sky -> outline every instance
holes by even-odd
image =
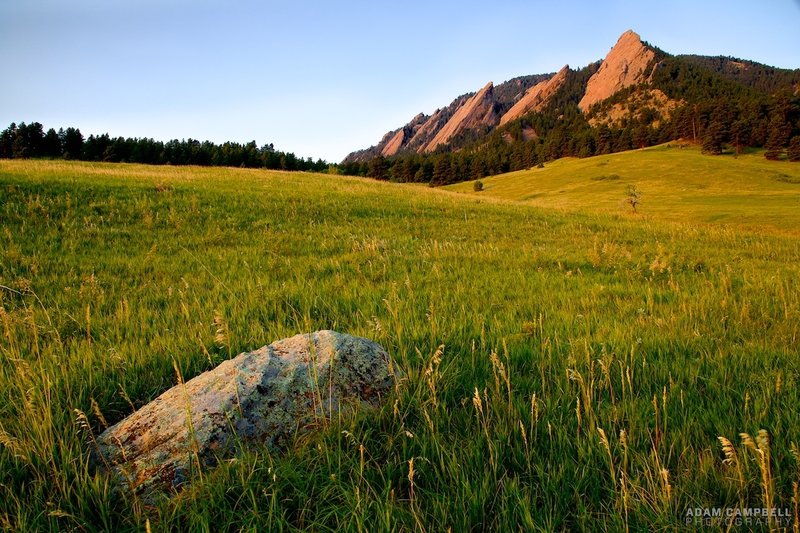
[[[565,64],[577,69],[602,58],[626,29],[633,29],[645,40],[667,52],[734,56],[785,68],[800,68],[800,0],[545,1],[541,0],[351,1],[262,0],[0,0],[0,130],[12,123],[40,121],[46,128],[76,126],[85,134],[106,132],[114,136],[247,142],[273,143],[277,149],[335,162],[354,150],[376,144],[387,131],[400,127],[420,111],[429,114],[462,94],[521,75],[554,72]]]

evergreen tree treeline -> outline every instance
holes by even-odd
[[[217,144],[207,141],[202,142],[192,139],[163,142],[148,138],[135,138],[111,137],[107,134],[84,136],[77,127],[57,130],[51,128],[46,131],[39,122],[12,124],[0,133],[0,158],[59,158],[89,161],[120,162],[155,164],[250,167],[295,171],[311,171],[322,172],[328,170],[329,164],[321,159],[301,158],[292,153],[275,150],[271,143],[258,147],[255,141],[245,144],[230,142]]]

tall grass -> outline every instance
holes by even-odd
[[[680,527],[686,507],[797,507],[799,394],[797,349],[800,338],[800,245],[791,235],[595,215],[561,214],[530,207],[356,179],[260,171],[0,160],[0,527],[23,530],[334,529],[360,530],[541,529],[635,530]],[[297,439],[285,451],[251,448],[195,480],[189,490],[150,506],[115,491],[114,483],[88,468],[92,436],[176,384],[176,372],[186,380],[238,353],[296,333],[327,327],[377,340],[389,349],[406,377],[382,409],[336,419],[320,431]],[[738,446],[727,438],[741,434],[757,435]]]

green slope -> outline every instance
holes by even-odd
[[[638,211],[644,217],[685,222],[712,222],[741,226],[774,228],[793,231],[800,230],[800,163],[767,161],[760,152],[740,155],[705,156],[696,147],[685,147],[672,143],[650,148],[582,159],[566,158],[549,163],[543,168],[515,172],[482,179],[485,188],[479,195],[525,202],[532,205],[576,211],[615,213],[630,213],[630,208],[625,202],[627,188],[634,184],[641,192],[643,197]],[[451,191],[473,193],[473,181],[445,187]]]
[[[15,531],[209,531],[567,531],[682,530],[687,507],[763,507],[762,479],[783,513],[798,479],[800,404],[800,247],[795,236],[600,214],[564,213],[507,201],[493,201],[426,188],[323,175],[252,170],[0,160],[0,529]],[[381,410],[319,423],[318,431],[277,452],[256,446],[205,475],[179,496],[145,506],[86,468],[91,436],[176,384],[176,365],[186,380],[238,353],[296,333],[326,328],[368,337],[384,344],[407,377]],[[759,472],[759,453],[741,444],[738,434],[764,428],[770,438],[769,471]],[[740,463],[725,464],[718,436],[733,439]]]

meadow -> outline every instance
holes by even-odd
[[[697,146],[674,142],[644,149],[585,158],[564,158],[548,163],[543,167],[509,173],[483,179],[484,196],[521,201],[532,205],[563,210],[615,214],[630,212],[630,207],[625,203],[627,187],[634,186],[641,192],[640,216],[670,221],[724,224],[754,230],[766,228],[785,230],[797,234],[800,229],[800,165],[786,161],[767,161],[762,150],[751,149],[737,156],[731,152],[718,156],[703,155]],[[445,187],[456,192],[473,192],[473,181]]]
[[[495,198],[531,194],[502,189],[510,176],[489,178],[484,193],[468,195],[348,177],[260,170],[12,160],[0,163],[0,528],[16,530],[140,531],[225,530],[465,531],[564,530],[621,531],[680,529],[690,507],[778,507],[798,518],[800,399],[800,247],[791,226],[798,212],[750,204],[746,226],[705,224],[702,205],[659,218],[652,210],[674,211],[687,204],[655,202],[656,189],[644,180],[641,216],[619,210],[621,180],[594,180],[587,174],[580,183],[607,195],[606,210],[553,209]],[[112,481],[88,468],[92,437],[177,383],[174,364],[187,379],[239,353],[291,335],[326,328],[371,338],[385,346],[406,377],[383,408],[333,420],[282,450],[250,447],[194,482],[189,489],[151,505],[116,489]],[[766,196],[789,204],[798,185],[775,180]],[[577,163],[566,160],[529,172],[533,175]],[[720,183],[722,179],[710,171],[706,191]],[[687,184],[703,181],[696,171],[686,176]],[[765,173],[789,174],[778,164]]]

